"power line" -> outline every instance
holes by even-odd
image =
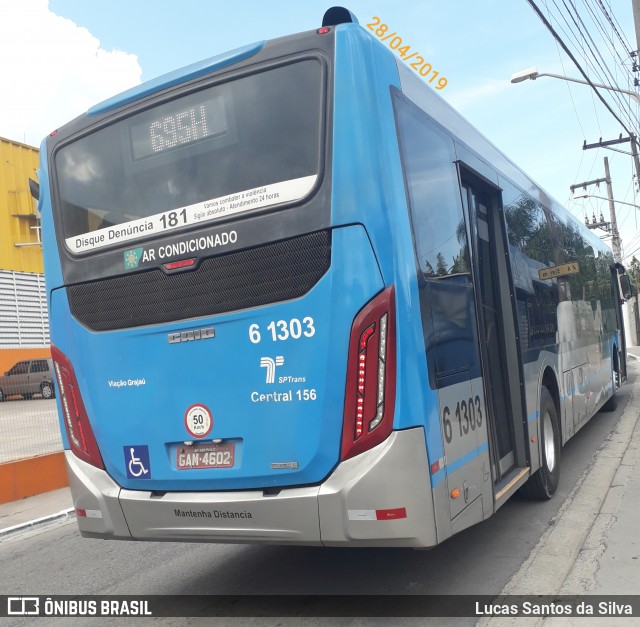
[[[574,99],[570,82],[566,81],[566,85],[578,124],[586,141],[586,134],[579,115]],[[559,43],[555,41],[557,51],[559,60],[562,68],[563,74],[566,74],[566,68],[565,70],[564,60],[560,51]],[[581,167],[584,155],[584,151],[583,150],[578,168],[574,182],[577,178]]]
[[[625,35],[624,41],[618,29],[614,23],[606,8],[601,0],[597,0],[602,12],[611,25],[619,40],[629,56],[631,56],[632,47],[628,40],[627,41]]]
[[[602,83],[606,83],[616,85],[617,81],[604,57],[598,47],[577,9],[573,1],[569,0],[575,14],[575,18],[565,0],[562,0],[563,3],[586,45],[593,60],[593,62],[588,59],[585,53],[585,62],[600,79]],[[636,123],[640,122],[627,105],[619,93],[613,92],[608,95],[615,100],[630,124],[634,124],[634,117]],[[595,23],[599,26],[601,25],[587,4],[586,6],[591,13]]]
[[[634,255],[639,251],[640,251],[640,247],[639,247],[635,249],[630,253],[629,253],[623,257],[622,261],[624,261]]]
[[[605,46],[609,54],[614,61],[613,74],[606,63],[607,68],[613,79],[613,84],[618,85],[620,79],[630,90],[634,82],[634,78],[629,67],[627,65],[631,59],[629,49],[622,40],[618,32],[618,37],[622,46],[623,51],[621,53],[611,35],[609,34],[607,26],[600,18],[597,9],[592,8],[591,4],[586,0],[582,1],[590,14],[593,22],[600,33]],[[611,19],[610,14],[606,13],[610,27],[615,31],[615,26],[611,24]],[[630,105],[626,102],[625,110]],[[600,4],[601,10],[605,10]]]
[[[584,62],[588,66],[595,76],[601,79],[603,83],[613,83],[617,82],[605,59],[591,35],[574,2],[570,0],[571,9],[564,0],[560,0],[564,6],[571,22],[567,18],[556,0],[552,1],[560,17],[554,18],[559,28],[577,49],[581,50]],[[630,133],[628,126],[640,125],[640,121],[619,93],[608,94],[615,101],[620,113],[616,113],[608,102],[592,82],[580,63],[551,23],[544,15],[534,0],[528,0],[530,5],[563,49],[573,62],[602,103],[619,123],[626,133]],[[548,5],[543,1],[551,19],[551,12]],[[602,25],[597,16],[593,16],[594,20],[599,23],[602,30]],[[563,20],[566,28],[558,21]],[[621,116],[625,117],[626,121],[621,120]]]
[[[574,46],[582,51],[582,56],[591,69],[602,82],[606,82],[599,70],[590,60],[588,51],[586,47],[586,38],[576,20],[564,1],[562,1],[574,25],[578,32],[573,28],[556,0],[551,0],[557,10],[559,17],[554,17],[558,27],[569,40],[571,40]],[[556,45],[561,44],[566,52],[568,47],[567,47],[560,36],[554,32],[556,39]],[[542,0],[551,20],[552,13],[546,1]],[[594,103],[594,113],[600,129],[600,123],[598,113]],[[560,20],[564,22],[566,28],[561,25]],[[579,67],[577,61],[573,58],[574,63]],[[603,97],[599,95],[599,98],[604,102]],[[599,133],[603,134],[601,128]],[[624,124],[621,125],[625,128]]]
[[[625,74],[629,85],[633,85],[633,75],[627,64],[632,59],[631,46],[627,40],[622,37],[620,31],[613,22],[612,14],[606,8],[601,0],[595,0],[600,9],[600,13],[605,16],[606,20],[622,45],[623,55],[619,52],[617,47],[611,36],[607,33],[607,25],[603,23],[598,14],[597,7],[594,9],[588,0],[581,0],[591,15],[593,21],[605,40],[610,44],[609,49],[613,57],[617,57],[619,62],[614,67],[617,76],[619,69],[624,70],[623,74]]]

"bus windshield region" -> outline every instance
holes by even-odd
[[[54,156],[65,242],[72,252],[80,253],[260,208],[297,200],[307,195],[314,187],[320,168],[322,118],[323,114],[322,65],[315,59],[306,59],[173,98],[61,146]]]

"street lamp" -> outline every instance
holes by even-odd
[[[585,194],[579,194],[572,197],[575,199],[580,199],[593,198],[610,201],[609,198],[596,195],[589,194],[583,193]],[[636,208],[636,209],[640,210],[640,206],[636,205],[635,204],[617,200],[612,200],[612,202],[619,204],[628,205]]]
[[[539,77],[550,77],[572,82],[588,85],[626,94],[635,99],[638,104],[640,104],[640,95],[633,91],[627,90],[612,86],[596,83],[590,83],[586,81],[560,75],[548,73],[539,73],[536,67],[534,67],[512,74],[511,79],[511,83],[519,83],[528,80],[535,80]]]

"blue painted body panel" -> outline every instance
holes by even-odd
[[[385,284],[396,286],[397,350],[396,403],[394,429],[424,426],[429,460],[436,460],[444,455],[439,419],[437,391],[429,389],[416,272],[416,266],[392,103],[390,87],[399,87],[399,77],[394,56],[381,44],[370,37],[365,29],[348,23],[337,28],[336,45],[332,220],[334,224],[364,223],[377,257]]]
[[[333,230],[332,268],[309,293],[300,299],[260,308],[194,320],[112,332],[91,333],[72,318],[64,290],[55,290],[52,299],[52,340],[67,356],[73,365],[108,473],[123,487],[164,490],[212,490],[280,486],[318,482],[326,476],[338,462],[342,429],[348,341],[352,322],[359,309],[383,287],[368,238],[361,226]],[[213,429],[206,439],[219,438],[236,442],[235,465],[232,469],[176,470],[176,445],[195,439],[186,430],[183,417],[192,404],[204,404],[213,414]],[[300,319],[313,317],[314,336],[275,342],[267,328],[271,321]],[[133,445],[149,445],[151,478],[127,478],[124,449]],[[215,326],[215,339],[171,345],[167,342],[167,333],[211,326]],[[259,365],[262,357],[283,357],[285,363],[275,369],[275,384],[266,383],[266,370]],[[253,402],[261,395],[291,392],[292,400]],[[262,337],[259,344],[250,342],[249,327],[258,323]],[[298,469],[271,469],[271,463],[297,462]],[[316,400],[298,400],[297,391],[315,390]],[[301,379],[280,383],[280,376]]]

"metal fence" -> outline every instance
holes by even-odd
[[[62,445],[55,399],[46,400],[41,398],[25,400],[14,397],[18,400],[10,400],[0,403],[0,463],[4,463],[17,460],[55,452],[62,450]]]
[[[53,371],[49,351],[49,331],[45,285],[42,274],[0,270],[0,385],[0,463],[4,463],[63,450],[54,398]]]

